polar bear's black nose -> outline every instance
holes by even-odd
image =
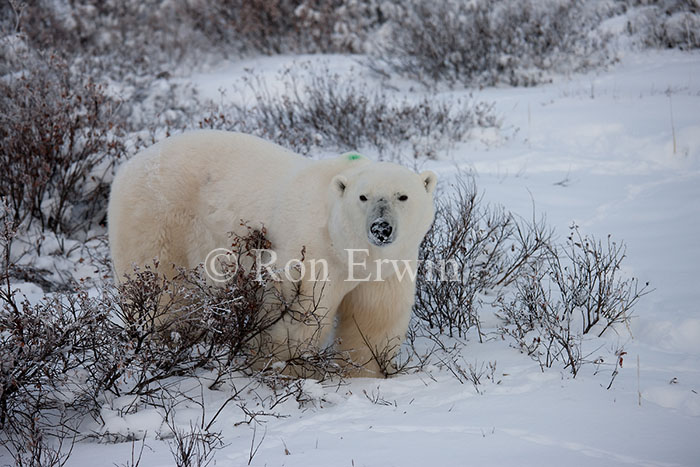
[[[380,246],[388,244],[393,241],[393,228],[391,224],[384,219],[380,218],[372,223],[370,227],[370,238],[375,245]]]

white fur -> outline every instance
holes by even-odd
[[[437,177],[431,172],[417,174],[399,165],[346,156],[320,161],[308,159],[253,136],[219,131],[196,131],[169,138],[139,153],[121,168],[112,185],[108,215],[110,245],[117,281],[133,270],[133,265],[148,265],[157,256],[166,275],[174,275],[173,265],[191,268],[203,262],[210,250],[230,246],[229,232],[243,234],[241,219],[253,226],[264,225],[280,265],[301,257],[301,249],[305,247],[305,262],[324,258],[329,266],[329,282],[320,283],[302,280],[302,292],[314,296],[319,302],[314,311],[322,329],[292,319],[279,322],[270,334],[275,343],[312,341],[316,346],[327,337],[338,314],[336,334],[340,348],[351,352],[354,361],[365,365],[364,374],[376,374],[379,368],[366,343],[377,349],[397,347],[404,339],[414,301],[415,283],[407,276],[399,280],[391,264],[384,264],[379,274],[382,281],[348,282],[348,248],[369,250],[369,257],[358,253],[356,261],[366,260],[368,268],[354,267],[354,276],[378,279],[374,261],[384,259],[407,260],[415,269],[419,245],[434,216],[432,193]],[[380,198],[396,223],[396,237],[393,243],[380,247],[370,243],[367,234],[368,216]],[[400,201],[398,195],[408,195],[408,200]],[[360,201],[359,195],[367,196],[368,201]]]

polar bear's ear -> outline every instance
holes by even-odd
[[[347,179],[345,176],[341,175],[336,175],[332,180],[331,184],[334,189],[336,189],[341,196],[344,192],[346,188],[347,184]]]
[[[433,192],[437,182],[437,176],[434,172],[430,171],[423,171],[420,175],[427,193],[431,193]]]

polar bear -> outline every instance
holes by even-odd
[[[329,159],[312,160],[254,136],[224,131],[199,130],[168,138],[138,153],[120,168],[112,184],[108,210],[108,233],[116,280],[120,281],[137,266],[150,265],[155,257],[171,277],[178,267],[195,268],[213,251],[231,245],[230,233],[243,235],[241,221],[264,225],[278,266],[300,258],[305,266],[316,260],[315,269],[325,277],[280,278],[297,282],[299,290],[314,297],[314,323],[285,318],[270,329],[269,341],[287,349],[305,345],[321,346],[332,340],[360,369],[358,376],[383,376],[378,355],[392,359],[407,331],[414,302],[418,249],[434,218],[433,192],[437,179],[431,170],[418,174],[398,164],[372,161],[353,153]]]

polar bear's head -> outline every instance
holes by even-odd
[[[336,248],[368,249],[380,257],[399,257],[404,251],[415,251],[432,223],[434,216],[433,193],[438,178],[433,172],[427,171],[417,174],[408,169],[397,164],[384,162],[374,163],[369,162],[354,167],[335,176],[331,182],[330,193],[331,199],[329,227],[332,242]]]

